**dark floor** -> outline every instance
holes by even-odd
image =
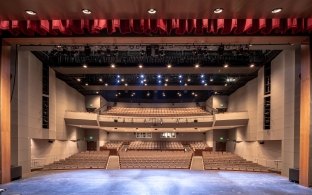
[[[8,190],[2,195],[32,194],[30,195],[48,195],[53,194],[57,195],[64,194],[68,195],[79,194],[125,194],[142,195],[155,194],[160,195],[169,194],[176,195],[183,194],[187,195],[198,194],[243,194],[241,195],[250,194],[254,195],[267,194],[312,194],[312,189],[306,188],[297,184],[291,183],[287,179],[276,174],[266,173],[241,172],[229,171],[201,171],[179,170],[144,170],[134,169],[132,170],[84,170],[62,171],[44,171],[38,172],[31,177],[3,185],[0,185],[0,188],[4,188]]]

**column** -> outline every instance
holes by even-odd
[[[1,159],[1,183],[5,183],[10,182],[11,178],[10,170],[11,162],[11,139],[10,132],[11,134],[10,115],[10,48],[12,47],[2,44],[1,48],[0,79],[0,137]]]
[[[304,186],[308,186],[311,185],[311,179],[312,173],[311,169],[312,165],[311,158],[311,135],[312,137],[311,128],[311,112],[312,108],[311,103],[311,49],[309,45],[301,45],[301,81],[300,104],[300,149],[299,170],[300,168],[299,177],[299,183]]]

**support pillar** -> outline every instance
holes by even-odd
[[[300,104],[300,149],[299,170],[300,168],[299,175],[299,183],[304,186],[308,187],[311,183],[312,170],[311,153],[311,147],[312,143],[311,136],[312,138],[311,127],[311,114],[312,110],[311,99],[311,81],[312,83],[311,76],[312,76],[311,71],[311,39],[309,44],[301,46],[301,81]]]
[[[11,108],[10,101],[10,51],[11,47],[7,46],[2,43],[1,46],[0,76],[0,132],[1,164],[1,170],[0,183],[6,183],[11,181],[10,166],[11,168],[11,138],[10,134],[11,132],[10,106]]]

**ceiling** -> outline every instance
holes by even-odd
[[[234,0],[198,0],[194,1],[188,0],[107,0],[55,0],[51,1],[35,0],[11,0],[9,1],[1,1],[0,12],[0,19],[20,20],[29,19],[64,19],[103,18],[110,19],[114,18],[119,19],[161,18],[165,19],[178,18],[182,19],[201,18],[224,18],[228,19],[235,18],[305,18],[312,16],[312,7],[311,0],[302,0],[294,2],[293,0]],[[36,16],[30,16],[25,13],[25,10],[32,10],[38,13]],[[148,15],[147,10],[151,8],[157,9],[157,13],[153,15]],[[275,8],[282,8],[283,11],[275,15],[270,12]],[[217,8],[222,8],[225,10],[220,14],[214,14],[213,10]],[[80,11],[83,9],[88,9],[92,11],[91,15],[85,15]]]
[[[268,64],[282,50],[269,48],[265,49],[260,45],[235,45],[211,44],[209,45],[197,44],[121,44],[119,45],[73,45],[37,46],[32,52],[46,65],[52,67],[56,72],[57,77],[61,79],[85,95],[95,95],[100,94],[109,101],[114,102],[135,102],[139,103],[148,102],[201,102],[207,100],[212,94],[225,95],[229,95],[252,79],[256,77],[258,71],[264,64]],[[170,63],[171,67],[167,67]]]

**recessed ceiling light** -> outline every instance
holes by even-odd
[[[152,15],[153,15],[157,13],[156,9],[150,8],[150,10],[149,8],[147,12]]]
[[[88,15],[90,15],[92,12],[88,9],[82,9],[82,13]]]
[[[81,79],[79,78],[75,79],[79,82],[81,82]]]
[[[271,11],[274,15],[275,14],[280,13],[282,10],[282,8],[276,8]]]
[[[173,65],[169,64],[168,63],[167,68],[171,68],[172,66]]]
[[[249,64],[251,65],[248,67],[253,68],[255,67],[255,64],[251,63],[253,64]]]
[[[29,15],[33,16],[38,14],[34,11],[30,10],[26,10],[25,12]]]
[[[85,63],[83,66],[83,68],[87,68],[88,67]]]
[[[116,67],[115,64],[111,64],[111,68],[115,68]]]
[[[228,64],[224,64],[224,68],[228,68],[230,66]]]
[[[219,14],[223,12],[223,8],[216,8],[214,11],[215,14]]]

